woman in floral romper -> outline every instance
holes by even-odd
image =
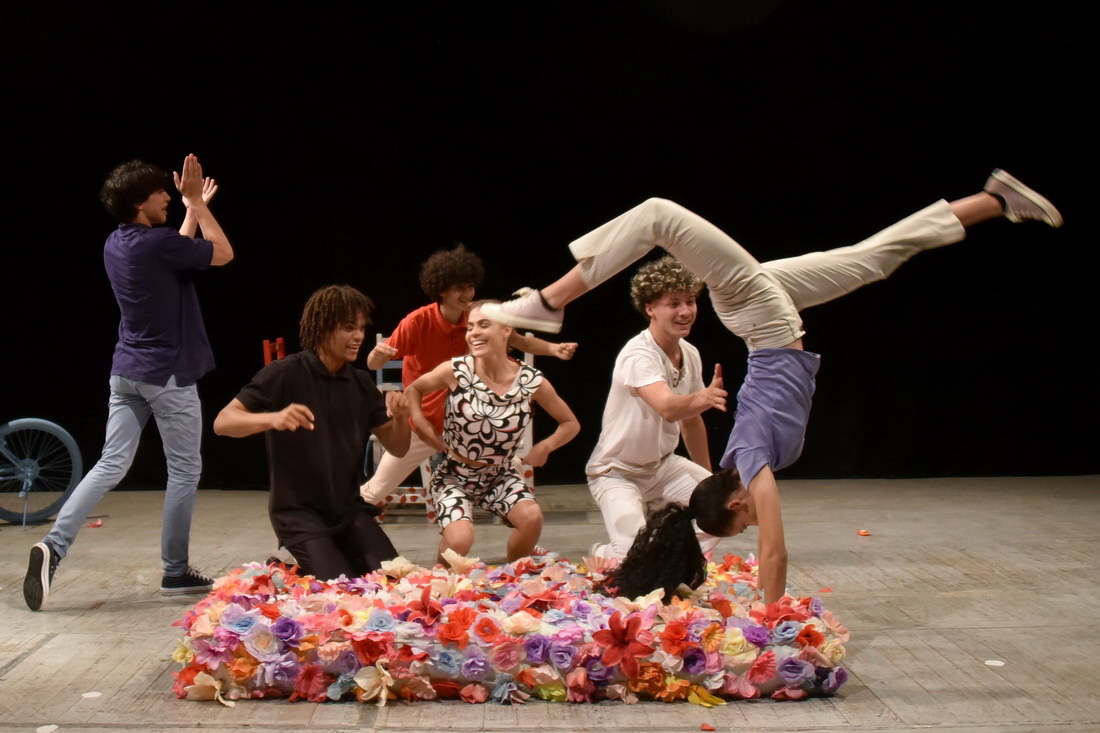
[[[507,357],[507,343],[513,329],[490,320],[481,313],[480,304],[472,305],[468,316],[466,338],[471,353],[445,362],[412,383],[407,390],[413,426],[422,439],[446,455],[435,471],[429,489],[429,499],[442,530],[439,554],[449,548],[462,555],[468,554],[474,539],[472,508],[475,504],[504,519],[513,529],[507,547],[509,561],[531,554],[541,534],[542,514],[530,488],[525,484],[514,462],[524,432],[530,424],[533,400],[559,422],[556,431],[535,445],[521,460],[532,466],[543,466],[549,454],[572,439],[580,429],[575,416],[541,372]],[[420,409],[422,395],[447,388],[443,441],[436,435]]]

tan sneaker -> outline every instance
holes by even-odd
[[[1016,223],[1028,220],[1041,221],[1052,227],[1061,227],[1063,220],[1061,214],[1049,200],[1024,184],[1012,175],[1001,169],[995,169],[987,181],[983,190],[999,198],[1004,203],[1005,217],[1010,221]]]

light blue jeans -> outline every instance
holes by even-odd
[[[160,433],[167,465],[167,479],[162,528],[162,558],[165,575],[182,575],[187,569],[191,518],[197,487],[201,472],[201,409],[196,386],[178,387],[174,375],[164,388],[115,375],[110,378],[109,411],[104,448],[100,459],[78,485],[63,506],[45,541],[64,557],[83,523],[105,494],[116,487],[129,470],[137,450],[141,433],[150,416],[154,416]]]

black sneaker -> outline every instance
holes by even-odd
[[[203,593],[209,592],[212,588],[213,580],[201,574],[189,566],[183,575],[175,576],[162,575],[161,596],[172,596]]]
[[[51,546],[44,542],[38,542],[31,548],[28,566],[23,585],[23,591],[26,604],[33,611],[39,611],[48,596],[56,570],[61,560],[61,556]]]

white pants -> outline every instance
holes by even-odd
[[[712,473],[681,455],[672,454],[661,461],[654,470],[629,474],[611,470],[597,476],[588,476],[589,488],[604,518],[610,542],[596,547],[594,554],[601,557],[621,559],[625,557],[637,534],[646,525],[646,505],[650,503],[686,505],[697,484]],[[704,554],[712,550],[721,539],[697,530],[697,536]]]
[[[855,245],[760,264],[738,243],[705,219],[670,201],[654,197],[569,244],[570,250],[579,263],[583,280],[592,289],[660,245],[707,285],[716,313],[729,330],[746,341],[749,349],[784,347],[804,335],[798,311],[839,297],[869,283],[884,279],[916,253],[962,240],[966,230],[943,199]]]
[[[369,504],[376,504],[380,502],[424,461],[429,459],[436,451],[422,440],[416,433],[411,432],[409,449],[403,457],[398,458],[388,452],[384,453],[372,477],[360,487],[361,496]]]

